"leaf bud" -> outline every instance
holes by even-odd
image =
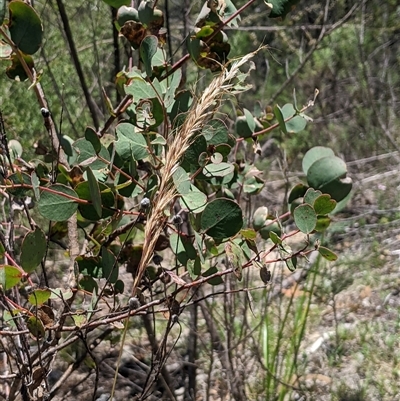
[[[140,306],[140,302],[138,298],[136,297],[131,297],[128,304],[129,306],[129,310],[135,310],[139,308]]]
[[[260,277],[262,281],[266,284],[268,284],[270,282],[271,278],[271,271],[265,266],[263,266],[260,270]]]
[[[154,254],[153,258],[152,259],[153,263],[157,265],[160,265],[163,260],[162,256],[157,254]]]
[[[181,216],[179,215],[174,215],[172,219],[174,225],[179,226],[183,223],[183,220]]]
[[[141,209],[147,209],[150,205],[150,199],[146,197],[145,197],[141,200],[140,205]]]
[[[49,110],[43,107],[42,109],[41,107],[41,113],[44,118],[48,118],[50,115],[50,114]]]

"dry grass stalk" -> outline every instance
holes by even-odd
[[[143,252],[136,277],[133,284],[132,292],[132,296],[136,295],[137,288],[145,270],[152,258],[156,242],[163,230],[166,224],[167,218],[164,212],[175,198],[177,193],[173,183],[173,175],[183,156],[189,147],[201,132],[204,126],[213,116],[218,107],[220,101],[224,95],[236,93],[245,90],[244,88],[237,90],[234,80],[241,72],[240,67],[247,63],[257,52],[254,52],[232,62],[230,70],[223,66],[223,71],[215,78],[205,90],[202,95],[197,101],[193,103],[183,124],[171,137],[171,142],[166,152],[165,161],[160,178],[160,184],[157,192],[152,202],[145,229]]]

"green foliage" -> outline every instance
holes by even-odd
[[[21,280],[23,276],[22,272],[16,267],[8,265],[0,265],[0,284],[2,289],[4,290],[8,290],[17,285]]]
[[[33,8],[24,2],[18,1],[13,1],[9,3],[10,20],[8,26],[11,38],[15,46],[22,52],[29,55],[35,54],[41,46],[43,34],[43,27],[39,16]]]
[[[209,202],[202,213],[200,227],[201,231],[214,238],[221,239],[232,237],[238,233],[242,227],[243,223],[242,212],[240,206],[235,202],[229,199],[219,198]]]
[[[37,226],[34,231],[27,233],[23,240],[21,248],[21,256],[20,260],[21,266],[25,272],[29,273],[35,270],[36,267],[40,264],[44,257],[46,253],[47,249],[47,244],[46,237],[43,231]]]
[[[265,0],[266,4],[271,6],[272,10],[269,16],[271,18],[280,18],[284,19],[288,13],[292,10],[299,1],[300,0],[289,0],[291,1],[283,0],[269,0],[268,2]]]
[[[139,313],[122,295],[125,286],[120,267],[125,266],[132,275],[132,300],[148,292],[168,308],[170,316],[178,316],[182,312],[178,295],[185,290],[207,284],[220,286],[231,272],[241,282],[245,271],[258,263],[264,255],[276,250],[278,260],[293,272],[299,260],[316,249],[326,260],[336,260],[336,254],[320,244],[315,235],[327,229],[337,201],[343,200],[351,190],[346,164],[328,148],[313,148],[304,155],[303,168],[308,183],[295,185],[288,198],[290,211],[279,216],[270,214],[267,206],[259,207],[252,216],[244,204],[243,195],[254,197],[266,186],[262,173],[248,156],[243,162],[236,156],[241,142],[253,144],[256,155],[259,139],[272,132],[280,143],[304,130],[310,119],[304,113],[313,103],[299,109],[296,102],[263,110],[260,106],[226,114],[222,113],[224,100],[235,101],[235,96],[250,89],[246,81],[254,67],[254,52],[229,61],[231,45],[223,28],[239,26],[240,14],[232,2],[206,2],[199,13],[193,30],[186,40],[190,56],[196,66],[217,73],[202,91],[195,92],[186,86],[182,67],[189,57],[183,56],[174,66],[167,56],[163,13],[150,1],[141,1],[135,10],[128,1],[104,1],[110,6],[117,8],[115,26],[137,61],[136,67],[130,57],[129,67],[113,71],[119,100],[115,106],[103,88],[105,121],[99,126],[90,96],[76,67],[96,129],[77,125],[78,140],[59,132],[48,106],[41,80],[48,80],[35,68],[36,54],[43,42],[43,27],[38,13],[25,2],[13,1],[9,3],[10,20],[1,30],[2,40],[11,47],[11,53],[2,58],[12,63],[5,73],[13,80],[29,80],[50,141],[49,147],[37,142],[37,159],[32,160],[22,152],[26,147],[18,142],[7,142],[5,133],[1,132],[1,188],[10,200],[7,211],[13,217],[13,202],[24,202],[17,222],[26,232],[16,244],[1,239],[7,264],[0,266],[1,297],[5,304],[25,311],[24,307],[6,297],[9,289],[22,292],[22,286],[27,282],[32,286],[31,277],[40,263],[44,271],[44,281],[23,296],[34,308],[55,307],[54,298],[59,301],[61,325],[47,323],[46,313],[28,313],[26,319],[18,318],[18,324],[29,332],[36,342],[42,342],[49,331],[59,342],[64,331],[80,330],[80,334],[111,323],[95,313],[112,299],[112,324]],[[71,293],[60,292],[47,278],[46,258],[49,253],[69,249],[69,278]],[[272,1],[271,18],[284,18],[297,1]],[[160,253],[169,247],[175,256],[170,269],[163,267]],[[304,247],[292,248],[286,239],[300,232],[304,235]],[[63,315],[83,305],[86,311],[74,313],[70,322]],[[30,211],[26,199],[33,193],[37,202]],[[260,269],[263,282],[268,283],[268,271],[264,265]],[[293,220],[297,228],[289,232],[286,223],[287,219]],[[64,94],[57,101],[64,102]]]
[[[128,0],[103,0],[105,3],[115,8],[119,8],[124,6],[128,6],[130,3],[130,1]]]
[[[38,210],[41,215],[46,218],[53,221],[64,221],[71,217],[77,210],[78,206],[77,200],[79,199],[78,194],[72,189],[67,186],[60,184],[56,184],[48,186],[41,192],[40,199],[38,203]]]
[[[6,6],[6,0],[0,0],[0,25],[4,24],[3,23],[6,12],[7,7]]]

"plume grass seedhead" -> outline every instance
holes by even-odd
[[[254,67],[254,63],[250,60],[258,51],[245,55],[244,57],[233,60],[222,68],[222,72],[215,77],[197,100],[193,102],[186,116],[184,123],[169,136],[169,143],[166,150],[164,165],[161,171],[159,188],[152,201],[152,207],[149,213],[145,229],[143,252],[132,290],[132,295],[134,296],[144,272],[152,257],[157,239],[165,227],[167,219],[164,211],[171,205],[175,198],[177,193],[173,183],[173,175],[188,148],[202,131],[206,123],[211,120],[218,109],[220,103],[224,96],[232,96],[247,90],[251,87],[243,82]],[[248,66],[247,71],[243,72],[240,67]]]

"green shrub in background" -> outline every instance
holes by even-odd
[[[114,76],[120,100],[117,105],[102,91],[108,114],[103,124],[98,117],[96,107],[83,79],[80,80],[94,128],[87,126],[75,140],[54,119],[42,86],[48,78],[34,59],[41,46],[46,49],[41,18],[31,5],[21,1],[0,2],[2,57],[8,64],[5,74],[36,98],[31,110],[39,111],[52,145],[33,160],[24,159],[24,148],[10,133],[6,124],[1,120],[1,167],[0,186],[4,200],[1,235],[0,296],[3,308],[4,335],[21,344],[20,352],[7,352],[8,369],[19,372],[7,378],[11,390],[24,392],[33,397],[39,392],[54,394],[46,379],[59,350],[83,339],[90,355],[89,332],[100,329],[108,333],[110,325],[117,331],[123,327],[120,343],[120,362],[129,325],[134,316],[153,313],[155,305],[162,305],[168,313],[166,327],[155,334],[163,337],[160,347],[152,345],[157,363],[152,362],[144,388],[137,394],[141,400],[154,391],[153,384],[165,367],[169,353],[162,345],[199,288],[220,284],[232,273],[240,283],[245,272],[255,269],[266,284],[270,277],[266,255],[276,252],[289,270],[295,270],[299,260],[316,250],[327,260],[336,260],[336,254],[315,240],[314,234],[325,232],[338,203],[345,200],[352,188],[345,163],[328,147],[313,147],[303,157],[303,171],[307,181],[294,186],[286,200],[288,212],[279,216],[269,213],[267,204],[250,214],[246,213],[245,198],[257,196],[266,184],[252,160],[259,151],[259,140],[274,131],[280,143],[302,131],[310,119],[304,112],[314,104],[316,94],[304,107],[299,107],[295,95],[292,104],[276,105],[270,110],[244,108],[231,116],[221,112],[226,101],[249,89],[246,79],[254,67],[252,57],[263,48],[230,60],[230,43],[225,28],[238,25],[246,7],[237,9],[231,1],[205,2],[186,41],[188,52],[173,65],[169,62],[163,11],[154,3],[142,0],[136,8],[128,1],[104,1],[114,8],[115,26],[131,53],[129,64]],[[214,73],[200,93],[185,84],[183,69],[190,60],[200,68]],[[297,1],[277,0],[262,5],[271,18],[283,18]],[[55,280],[47,260],[57,250],[66,250],[62,279]],[[299,232],[304,235],[304,247],[292,250],[287,240]],[[251,158],[238,160],[237,149],[243,143],[254,151]],[[174,253],[174,262],[164,267],[160,253],[168,247]],[[125,264],[133,280],[122,279]],[[239,389],[231,397],[239,400],[245,390]],[[270,367],[270,359],[278,356],[267,352],[265,359]],[[117,366],[112,391],[113,395],[119,375]],[[287,230],[288,220],[294,221],[295,229]],[[93,358],[95,369],[102,369]],[[299,344],[294,342],[294,353]]]

